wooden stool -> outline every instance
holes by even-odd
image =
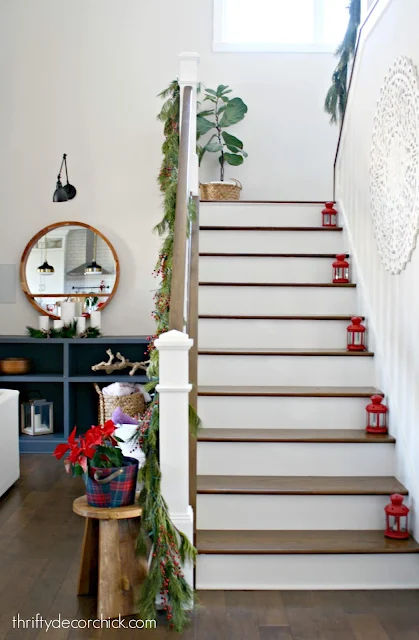
[[[88,505],[86,495],[74,500],[73,511],[86,519],[79,578],[78,595],[97,595],[97,617],[112,618],[130,615],[137,613],[138,588],[144,581],[148,573],[147,559],[136,555],[135,548],[142,510],[136,505],[117,508],[97,508]]]

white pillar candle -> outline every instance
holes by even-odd
[[[41,415],[37,413],[35,413],[34,418],[34,430],[36,434],[42,430]]]
[[[81,317],[83,312],[83,306],[81,301],[80,300],[76,300],[74,304],[75,304],[75,310],[74,317]]]
[[[70,324],[73,320],[75,317],[76,313],[76,303],[74,302],[62,302],[61,309],[61,318],[65,325],[66,324]]]
[[[53,325],[54,329],[59,330],[63,328],[63,324],[64,324],[62,320],[60,319],[56,319],[53,321]]]
[[[50,319],[48,315],[47,316],[43,315],[40,315],[39,318],[39,329],[42,330],[48,331],[50,326]]]
[[[90,324],[92,328],[96,328],[100,330],[101,328],[101,312],[99,311],[92,311],[90,317]]]
[[[81,333],[85,331],[86,329],[86,318],[83,316],[76,318],[77,326],[77,333]]]

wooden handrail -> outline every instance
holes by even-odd
[[[190,243],[189,280],[188,313],[188,331],[189,337],[193,339],[193,346],[189,352],[189,378],[192,385],[192,390],[190,393],[190,404],[197,413],[198,395],[197,387],[198,379],[198,302],[199,268],[199,198],[194,196],[194,201],[196,214],[191,226]],[[189,476],[189,494],[190,504],[196,514],[196,488],[197,466],[197,442],[195,437],[191,435],[189,446],[190,471]]]
[[[335,155],[333,173],[333,199],[336,200],[336,181],[337,163],[341,145],[343,130],[347,113],[348,101],[352,86],[354,76],[355,66],[356,65],[358,56],[360,43],[364,28],[373,13],[381,0],[375,0],[375,1],[364,21],[360,27],[358,33],[356,45],[352,62],[350,77],[348,85],[346,104],[345,109],[341,123],[339,133],[337,147]]]
[[[189,221],[188,214],[188,209],[190,197],[188,174],[191,161],[191,127],[193,88],[185,85],[183,92],[183,104],[181,118],[181,129],[179,149],[178,177],[175,222],[171,290],[169,325],[170,330],[174,329],[183,332],[185,328],[185,296],[187,292],[185,282],[187,259],[187,242]]]

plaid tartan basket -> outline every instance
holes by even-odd
[[[90,506],[104,508],[111,508],[127,506],[134,504],[138,471],[138,460],[130,457],[124,457],[124,466],[119,468],[104,468],[89,467],[86,485],[87,502]]]

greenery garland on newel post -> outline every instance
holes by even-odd
[[[139,608],[142,619],[156,619],[156,601],[159,596],[170,627],[177,631],[181,631],[189,619],[188,611],[194,598],[193,588],[186,582],[182,569],[182,563],[195,562],[196,550],[186,536],[173,525],[166,503],[161,493],[161,476],[158,451],[159,403],[157,394],[149,406],[139,426],[138,439],[145,456],[145,463],[140,472],[139,481],[145,483],[138,501],[143,510],[137,548],[140,554],[148,554],[151,546],[151,561],[148,575],[141,588]],[[154,381],[148,385],[149,390],[157,385],[159,355],[154,346],[154,340],[161,334],[169,330],[170,299],[172,275],[173,241],[175,220],[179,149],[179,127],[180,91],[178,82],[174,81],[160,96],[166,99],[158,118],[164,125],[163,159],[158,179],[163,198],[164,216],[155,229],[164,239],[154,274],[161,281],[154,296],[155,308],[152,314],[157,323],[156,335],[152,337],[149,349],[150,363],[147,374]],[[190,410],[192,428],[197,426],[197,419]]]
[[[332,78],[332,84],[327,94],[324,107],[325,111],[331,116],[330,121],[332,123],[342,122],[347,102],[348,78],[348,69],[350,61],[353,59],[356,47],[358,28],[360,24],[361,8],[361,0],[350,0],[349,8],[349,20],[347,30],[343,40],[336,52],[336,56],[340,56],[339,61],[334,71]]]

